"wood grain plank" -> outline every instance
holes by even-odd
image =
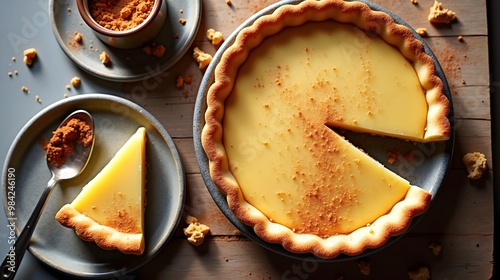
[[[467,37],[462,43],[453,37],[434,37],[425,39],[429,46],[436,56],[444,71],[447,79],[452,91],[456,93],[458,87],[477,85],[489,85],[489,67],[487,41],[487,36]]]
[[[394,13],[405,21],[415,29],[421,27],[426,28],[429,36],[451,36],[455,37],[459,35],[465,36],[474,35],[487,35],[486,1],[482,0],[470,1],[451,1],[441,0],[444,7],[456,12],[457,20],[448,25],[431,24],[428,20],[429,8],[434,4],[434,0],[418,0],[418,4],[414,4],[409,0],[398,1],[384,0],[375,0],[371,2],[376,3]]]
[[[197,158],[195,152],[193,140],[192,138],[174,138],[174,142],[179,152],[184,169],[186,174],[199,174],[200,171]]]
[[[493,192],[492,181],[493,175],[491,171],[486,172],[480,180],[468,180],[466,170],[456,170],[452,169],[448,173],[431,207],[412,231],[412,233],[436,233],[456,235],[483,234],[493,234],[493,216],[486,213],[493,213]],[[478,213],[484,213],[483,215]]]
[[[491,120],[490,99],[490,87],[486,85],[479,86],[462,86],[458,88],[456,93],[452,95],[452,99],[455,117],[455,118],[460,119],[468,119]]]
[[[345,279],[407,279],[407,272],[420,266],[428,266],[431,270],[432,279],[489,279],[492,273],[493,235],[493,182],[491,148],[490,82],[489,77],[486,14],[485,0],[463,1],[442,0],[444,6],[457,12],[458,21],[448,26],[430,24],[427,20],[428,9],[434,0],[420,0],[417,6],[410,1],[374,0],[378,4],[389,9],[414,27],[427,27],[430,36],[424,38],[436,55],[443,68],[451,88],[456,120],[456,144],[450,170],[431,208],[409,232],[394,244],[365,258],[372,263],[372,272],[369,277],[362,276],[357,266],[358,260],[336,263],[322,263],[312,259],[306,261],[287,258],[268,251],[242,235],[228,220],[213,201],[200,175],[192,141],[192,127],[194,104],[205,70],[200,70],[191,56],[192,48],[196,46],[209,53],[215,54],[219,46],[212,46],[206,38],[206,29],[215,28],[227,36],[240,24],[257,11],[277,1],[265,0],[248,2],[232,0],[233,6],[226,5],[225,1],[203,0],[203,19],[194,43],[188,52],[176,65],[160,76],[138,82],[124,84],[126,97],[142,106],[160,120],[173,137],[182,159],[187,175],[187,192],[183,216],[191,214],[212,228],[203,246],[195,247],[187,243],[182,232],[185,223],[181,222],[175,232],[175,236],[152,262],[135,275],[145,279],[222,279],[227,276],[236,279],[334,279],[342,274]],[[461,159],[465,152],[480,151],[487,155],[489,171],[480,180],[472,181],[467,178],[467,173]],[[443,245],[443,252],[436,257],[428,250],[428,243],[436,241]],[[177,76],[190,76],[194,81],[179,88],[175,87]],[[465,36],[463,42],[456,40],[459,35]]]
[[[419,0],[417,5],[413,4],[410,0],[397,1],[389,0],[373,0],[372,2],[377,4],[393,13],[405,21],[414,28],[424,27],[428,29],[429,36],[456,36],[460,35],[465,36],[487,35],[486,4],[485,0],[465,1],[442,1],[445,8],[451,9],[456,12],[458,20],[449,25],[433,25],[428,20],[429,9],[433,4],[434,0]],[[216,26],[221,26],[220,30],[224,34],[229,35],[235,27],[242,23],[252,15],[265,7],[279,1],[261,0],[259,1],[251,1],[248,6],[233,0],[233,6],[229,7],[222,1],[210,1],[210,5],[204,5],[204,15],[201,27],[209,28]],[[198,34],[197,40],[204,40],[203,34]]]
[[[386,248],[363,259],[371,264],[369,277],[362,275],[358,266],[359,260],[353,260],[341,262],[325,262],[311,257],[303,259],[291,259],[267,250],[248,239],[209,238],[199,247],[192,246],[184,239],[175,239],[169,242],[166,247],[158,256],[145,266],[137,276],[141,279],[292,279],[335,279],[341,275],[346,279],[408,279],[408,272],[423,266],[428,267],[431,272],[432,279],[459,279],[464,280],[489,279],[492,273],[491,256],[492,240],[491,236],[485,235],[432,235],[426,236],[408,235]],[[433,254],[428,247],[429,243],[438,241],[442,246],[442,252],[437,256]]]
[[[187,190],[184,211],[187,214],[197,217],[199,221],[207,225],[211,228],[210,235],[224,235],[228,236],[230,235],[241,234],[228,220],[217,206],[208,191],[200,175],[190,174],[187,177]]]

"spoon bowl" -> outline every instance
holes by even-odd
[[[72,154],[66,156],[63,164],[59,166],[50,163],[47,156],[47,161],[48,167],[52,174],[50,179],[26,224],[6,257],[2,263],[1,267],[2,271],[1,273],[2,279],[13,279],[21,262],[25,252],[29,245],[30,240],[47,200],[58,181],[74,178],[80,174],[85,168],[90,158],[94,144],[94,124],[92,116],[86,110],[77,110],[72,113],[63,120],[59,127],[66,126],[71,119],[78,119],[86,123],[89,127],[92,134],[92,139],[88,145],[77,144],[74,148]]]
[[[75,146],[74,151],[72,155],[66,157],[66,160],[64,164],[58,167],[49,163],[48,164],[49,169],[54,177],[60,180],[64,180],[73,178],[79,175],[85,168],[90,158],[90,154],[92,153],[94,140],[88,146],[78,145]],[[94,126],[92,117],[87,111],[83,110],[77,110],[64,119],[59,127],[65,126],[70,120],[75,118],[85,122],[85,123],[89,125],[91,130],[94,131]]]

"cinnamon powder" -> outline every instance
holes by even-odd
[[[97,23],[107,29],[118,31],[122,31],[131,29],[141,24],[150,14],[155,0],[93,0],[89,2],[89,6],[90,14]]]
[[[60,127],[52,133],[53,135],[45,148],[47,151],[47,160],[52,166],[58,167],[64,164],[66,160],[66,157],[73,155],[75,147],[79,144],[83,145],[85,147],[89,146],[92,142],[93,138],[93,132],[89,125],[86,122],[76,118],[71,118],[65,125]]]

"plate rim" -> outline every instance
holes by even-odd
[[[287,250],[279,243],[270,243],[261,239],[254,231],[252,227],[241,222],[232,212],[229,208],[225,195],[215,184],[211,178],[208,166],[208,160],[201,143],[201,133],[204,123],[204,114],[206,107],[206,95],[209,88],[214,80],[214,71],[225,50],[234,43],[236,37],[241,30],[253,24],[259,17],[270,14],[283,5],[298,4],[304,0],[283,0],[270,5],[264,8],[250,17],[237,27],[226,39],[215,54],[202,79],[196,99],[195,104],[193,122],[193,136],[195,152],[202,177],[205,184],[212,198],[221,211],[232,224],[246,236],[253,241],[265,248],[279,254],[293,259],[304,260],[314,260],[318,262],[339,262],[363,258],[390,246],[409,232],[428,213],[430,209],[418,217],[414,218],[409,228],[403,234],[391,237],[386,244],[378,248],[372,249],[367,249],[361,254],[354,256],[350,256],[342,254],[332,259],[323,259],[311,253],[302,253],[304,254],[293,253]],[[454,149],[455,141],[455,120],[451,92],[444,71],[435,55],[422,37],[418,34],[414,28],[405,21],[387,9],[379,5],[366,0],[346,0],[352,2],[361,2],[367,5],[373,10],[384,12],[393,18],[396,23],[403,25],[410,29],[415,37],[423,44],[425,52],[431,57],[435,64],[437,76],[443,80],[445,94],[450,103],[450,110],[448,116],[451,127],[450,139],[446,141],[444,153],[445,158],[444,167],[444,172],[439,180],[435,189],[433,188],[430,208],[438,195],[441,186],[448,173],[450,167]]]
[[[170,230],[165,229],[157,243],[147,255],[145,254],[138,256],[139,260],[134,262],[133,266],[116,269],[111,268],[107,271],[101,272],[80,271],[65,269],[63,265],[57,264],[47,259],[43,254],[28,247],[31,254],[48,268],[57,272],[70,276],[80,278],[89,278],[98,279],[127,274],[138,269],[157,256],[173,236],[182,218],[186,195],[186,176],[184,167],[177,148],[173,139],[168,132],[158,120],[146,110],[137,104],[127,99],[117,96],[101,93],[88,93],[70,97],[54,102],[37,113],[23,126],[14,139],[7,153],[4,163],[4,168],[2,172],[1,192],[2,204],[5,217],[9,220],[9,215],[7,209],[7,177],[9,162],[11,162],[16,147],[26,133],[33,125],[47,114],[62,106],[73,104],[77,104],[83,101],[88,102],[89,100],[100,101],[104,100],[110,102],[117,103],[143,115],[155,128],[168,147],[177,170],[179,196],[174,199],[178,201],[173,219],[168,223],[172,225]],[[16,227],[16,240],[21,230],[17,225]]]

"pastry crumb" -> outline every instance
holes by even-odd
[[[410,280],[425,280],[430,279],[430,272],[428,268],[426,267],[422,267],[418,269],[417,270],[408,272],[408,277],[409,275]]]
[[[207,31],[207,39],[211,41],[212,45],[216,45],[220,44],[223,40],[223,36],[221,32],[216,30],[212,28],[209,28]]]
[[[457,39],[459,42],[463,42],[464,41],[463,36],[459,35],[457,38]]]
[[[435,242],[433,242],[428,246],[430,250],[431,248],[432,253],[437,256],[438,255],[439,255],[442,249],[442,246],[439,244]]]
[[[183,231],[189,243],[193,245],[198,246],[202,244],[204,240],[206,234],[209,232],[210,228],[207,226],[199,222],[196,217],[188,215],[186,218],[186,223],[189,224],[188,227],[184,228]]]
[[[76,76],[72,78],[71,81],[70,80],[72,86],[75,87],[79,87],[81,83],[81,79],[78,77]]]
[[[100,59],[103,64],[108,64],[110,62],[110,58],[106,51],[102,51],[100,55],[99,56]]]
[[[35,48],[29,48],[25,50],[24,50],[23,54],[24,54],[23,60],[26,65],[31,66],[35,58],[36,58],[37,52]]]
[[[228,6],[231,6],[232,5],[232,1],[231,0],[227,0],[225,1]]]
[[[16,61],[16,57],[13,56],[11,59],[14,63]]]
[[[75,42],[81,44],[83,40],[83,37],[81,33],[77,32],[75,32],[74,39]]]
[[[185,18],[179,18],[179,23],[183,25],[185,25],[187,21]]]
[[[475,180],[480,179],[487,167],[486,166],[487,161],[486,157],[483,153],[477,152],[472,152],[465,154],[463,157],[463,161],[467,169],[468,173],[468,178],[471,179]]]
[[[411,0],[411,3],[415,5],[419,4],[418,3],[418,0]]]
[[[178,76],[176,80],[176,88],[182,88],[184,85],[184,78],[182,76]]]
[[[212,60],[212,55],[209,54],[204,52],[197,47],[195,47],[193,53],[193,57],[199,65],[199,69],[205,69],[209,64]]]
[[[452,21],[456,19],[456,13],[451,10],[443,8],[442,3],[441,3],[435,0],[434,4],[430,9],[430,11],[428,17],[428,21],[434,23],[444,23],[448,24]]]
[[[24,93],[29,93],[29,89],[25,86],[22,86],[21,89]]]
[[[185,85],[183,84],[191,84],[192,82],[192,77],[190,76],[178,76],[176,80],[176,88],[181,88]]]
[[[13,73],[9,71],[8,74],[9,77],[12,77],[13,75]]]
[[[428,35],[427,30],[426,28],[417,28],[416,30],[417,34],[418,34],[423,37],[426,37]]]
[[[68,96],[67,92],[66,94],[65,92],[63,95],[63,98],[67,98]]]
[[[35,99],[38,103],[42,103],[42,102],[41,98],[37,95],[36,94]]]
[[[164,45],[160,44],[159,45],[155,45],[152,52],[154,56],[159,57],[157,58],[162,58],[164,56],[166,49]]]
[[[370,269],[371,263],[366,261],[360,261],[358,264],[359,269],[362,274],[368,276],[370,273]]]
[[[163,57],[166,51],[166,50],[165,46],[161,44],[151,43],[151,44],[146,46],[142,48],[143,52],[147,54],[148,55],[152,55],[156,57],[161,58]]]

